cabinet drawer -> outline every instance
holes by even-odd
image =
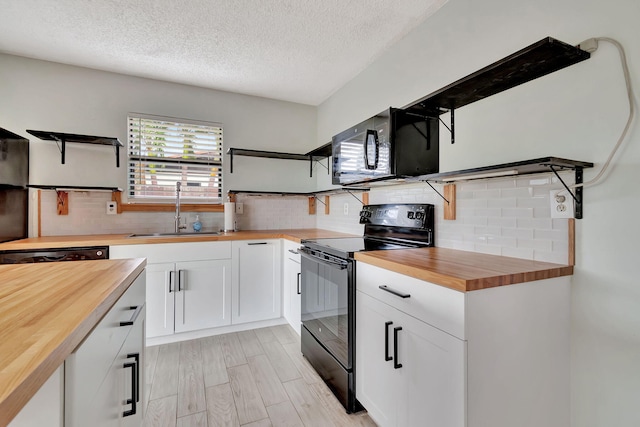
[[[110,258],[114,259],[133,258],[147,258],[148,264],[157,263],[191,261],[218,259],[231,259],[231,242],[226,241],[224,242],[196,242],[174,243],[150,244],[110,246]]]
[[[73,402],[83,403],[90,402],[110,369],[112,364],[131,330],[132,325],[120,326],[120,322],[127,321],[131,319],[135,312],[131,307],[143,307],[145,302],[145,273],[143,272],[122,296],[74,352],[65,361],[65,396]]]
[[[418,319],[461,339],[465,339],[464,316],[464,306],[465,294],[454,290],[387,270],[361,262],[356,262],[356,288],[360,291]],[[388,291],[392,291],[411,296],[403,298]],[[387,290],[380,289],[380,286],[385,286]]]

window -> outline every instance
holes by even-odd
[[[222,202],[222,179],[223,133],[222,125],[216,123],[189,121],[180,119],[134,114],[130,114],[128,118],[128,197],[131,202],[147,203],[152,202],[164,202],[175,199],[176,182],[181,182],[181,199],[206,203]]]

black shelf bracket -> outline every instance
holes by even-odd
[[[443,121],[441,117],[438,116],[438,118],[439,122],[443,124],[448,131],[450,132],[451,138],[451,144],[454,144],[455,140],[454,123],[454,109],[451,109],[450,112],[450,126],[449,126]]]
[[[578,185],[575,189],[575,193],[571,191],[570,187],[567,185],[553,165],[549,165],[549,168],[555,175],[562,184],[568,193],[570,194],[574,201],[574,217],[577,219],[582,219],[583,215],[583,189],[582,185]],[[583,168],[575,168],[575,184],[583,184]]]
[[[438,194],[447,204],[450,204],[450,201],[443,196],[436,188],[434,188],[432,184],[427,180],[428,181],[423,181],[425,182],[430,186],[432,190]]]

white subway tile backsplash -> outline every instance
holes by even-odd
[[[550,240],[521,239],[517,239],[517,247],[533,249],[535,251],[541,251],[552,252],[552,241]]]
[[[515,198],[511,198],[503,197],[505,198],[501,198],[491,199],[487,200],[487,207],[492,208],[514,208],[516,207],[517,199]]]
[[[501,253],[502,256],[512,257],[516,258],[533,259],[534,254],[534,250],[530,248],[512,247],[503,247]]]
[[[524,176],[513,178],[501,178],[456,183],[457,220],[443,220],[444,200],[425,183],[416,183],[372,188],[369,194],[370,204],[399,203],[430,203],[435,205],[436,246],[477,252],[562,263],[566,263],[568,254],[568,219],[551,219],[549,198],[551,189],[560,189],[561,185],[554,176]],[[362,203],[351,195],[346,193],[330,195],[330,214],[324,214],[324,204],[317,202],[315,215],[308,215],[308,197],[288,196],[258,196],[239,194],[237,202],[244,204],[244,213],[237,216],[238,229],[276,229],[319,228],[359,235],[363,234],[363,226],[358,223]],[[42,235],[96,234],[100,233],[167,232],[173,230],[173,212],[128,212],[118,215],[106,215],[106,201],[111,199],[111,193],[89,192],[71,192],[69,216],[56,215],[56,192],[42,191]],[[200,213],[204,231],[216,231],[224,227],[223,213]],[[195,213],[185,211],[182,216],[190,226],[195,219]],[[564,179],[572,182],[572,174],[565,173]],[[344,204],[348,204],[348,214],[344,215]],[[433,184],[442,193],[442,184]]]
[[[501,215],[504,217],[527,218],[533,218],[533,208],[501,208]]]
[[[506,237],[510,237],[520,239],[525,239],[532,240],[534,237],[534,229],[518,228],[502,228],[502,236]]]

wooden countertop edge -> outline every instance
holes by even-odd
[[[426,281],[462,292],[466,292],[533,281],[572,275],[574,266],[566,265],[560,265],[525,271],[506,273],[495,272],[479,277],[471,278],[457,277],[449,273],[442,273],[433,268],[416,266],[403,264],[396,260],[391,260],[376,256],[375,252],[369,253],[363,252],[355,254],[355,260],[372,265],[421,280]]]
[[[88,246],[107,246],[126,245],[197,242],[234,241],[261,239],[277,239],[282,238],[297,243],[304,239],[332,237],[355,237],[356,235],[319,229],[287,229],[285,230],[251,230],[232,232],[222,232],[218,235],[208,236],[188,235],[190,236],[168,237],[128,238],[128,234],[111,234],[83,236],[50,236],[35,238],[29,238],[10,242],[0,243],[0,251],[17,250],[29,250],[47,248],[81,247]]]
[[[114,290],[91,312],[89,316],[85,317],[69,335],[57,345],[55,349],[45,356],[43,360],[29,372],[25,373],[24,377],[0,402],[0,425],[6,425],[14,418],[56,370],[87,336],[136,279],[146,266],[146,259],[131,259],[137,264]]]

